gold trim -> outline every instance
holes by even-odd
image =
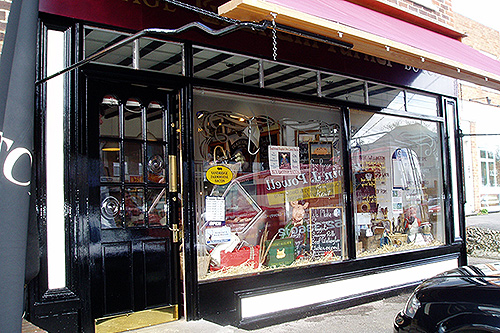
[[[95,320],[95,333],[113,333],[120,332],[152,326],[177,320],[179,319],[178,309],[178,305],[173,305],[169,306],[157,308],[119,315],[100,318]]]
[[[177,156],[175,155],[170,155],[168,156],[169,162],[169,192],[173,193],[177,192]]]

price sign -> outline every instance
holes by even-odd
[[[341,241],[342,219],[342,208],[338,207],[321,207],[317,208],[310,208],[310,227],[311,249],[315,257],[321,257],[328,253],[332,253],[340,257],[341,254]]]

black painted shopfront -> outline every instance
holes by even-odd
[[[184,317],[188,320],[202,319],[249,328],[258,327],[355,304],[412,286],[425,277],[465,263],[461,185],[455,79],[354,51],[348,44],[277,32],[267,25],[260,31],[246,27],[218,36],[196,27],[166,35],[158,31],[136,38],[116,49],[108,48],[145,28],[176,29],[192,22],[201,22],[215,31],[233,23],[170,3],[118,0],[99,2],[88,0],[64,7],[64,1],[46,0],[40,6],[39,80],[105,49],[101,57],[38,85],[38,205],[43,269],[30,285],[27,310],[30,321],[49,331],[114,331],[136,327],[125,319],[134,316],[149,324]],[[54,132],[59,131],[63,164],[60,204],[62,224],[52,226],[48,191],[54,155],[46,154]],[[48,120],[57,108],[62,122],[54,128]],[[213,1],[199,7],[212,11],[224,2]],[[63,55],[54,68],[50,66],[53,52]]]

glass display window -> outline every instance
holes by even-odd
[[[443,165],[439,131],[440,123],[352,110],[351,114],[353,191],[357,242],[357,257],[401,251],[444,244],[445,238],[443,199]]]
[[[197,196],[196,200],[197,224],[198,274],[200,280],[246,274],[275,269],[336,262],[346,257],[345,220],[341,133],[341,113],[339,108],[238,94],[230,94],[217,91],[196,89],[194,99],[194,117],[196,132],[193,145],[198,148],[195,154]]]

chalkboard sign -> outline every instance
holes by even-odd
[[[327,254],[333,254],[337,256],[341,256],[341,242],[342,220],[342,207],[320,207],[318,208],[310,208],[310,228],[311,250],[315,258],[316,257],[321,257]]]
[[[376,181],[374,172],[360,172],[355,174],[355,199],[358,205],[357,213],[364,213],[369,212],[376,213],[378,210],[377,202]]]

